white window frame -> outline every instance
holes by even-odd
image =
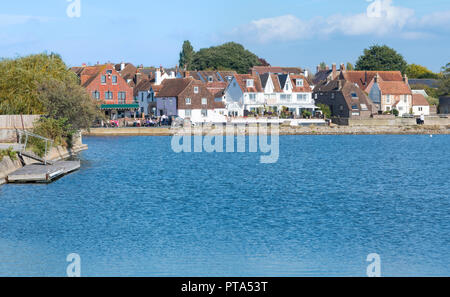
[[[186,111],[185,109],[185,117],[189,117],[189,119],[192,115],[192,114],[191,110],[187,109]]]
[[[191,105],[192,103],[192,102],[191,98],[185,98],[185,104],[187,105]]]
[[[299,87],[303,87],[304,85],[304,80],[302,79],[296,79],[296,86]]]
[[[247,79],[246,84],[247,88],[254,87],[254,80],[252,79]]]
[[[208,102],[207,98],[202,98],[202,105],[207,105],[208,103]]]
[[[194,86],[194,93],[197,94],[199,93],[199,87],[198,86]]]

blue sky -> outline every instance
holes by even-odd
[[[0,8],[0,57],[13,57],[46,51],[59,53],[70,66],[86,63],[126,61],[147,66],[173,66],[177,63],[182,42],[188,38],[196,50],[230,41],[240,42],[247,48],[277,66],[299,66],[313,69],[322,61],[329,63],[354,62],[366,47],[375,44],[387,44],[402,53],[408,62],[425,65],[433,71],[450,62],[450,0],[346,0],[342,1],[328,0],[239,0],[218,1],[196,0],[145,1],[141,0],[81,0],[81,17],[69,18],[66,11],[71,2],[67,0],[22,0],[8,1],[4,0]],[[367,13],[369,5],[372,9]]]

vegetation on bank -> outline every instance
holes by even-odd
[[[7,149],[0,150],[0,161],[2,161],[4,157],[8,157],[12,160],[17,160],[17,152],[14,151],[12,147],[10,147]]]
[[[93,121],[101,116],[99,109],[84,88],[80,86],[78,77],[67,66],[59,55],[43,53],[14,59],[4,59],[0,61],[0,114],[4,115],[15,114],[36,114],[44,117],[35,124],[33,132],[42,136],[54,140],[56,144],[71,145],[73,133],[81,129],[89,129]],[[30,143],[38,154],[42,154],[46,144],[38,139],[30,138]]]

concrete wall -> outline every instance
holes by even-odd
[[[337,118],[333,119],[333,123],[340,125],[349,126],[413,126],[417,125],[416,118],[400,118],[402,117],[392,118],[387,117],[385,118],[376,118],[358,119],[350,118],[352,119],[341,118]],[[447,126],[450,125],[450,118],[442,118],[435,116],[426,116],[425,119],[425,125]]]
[[[8,143],[17,141],[17,137],[16,130],[17,129],[21,130],[22,128],[27,129],[32,129],[34,126],[34,122],[40,118],[40,115],[22,115],[24,116],[16,115],[0,115],[0,142]]]
[[[1,162],[0,160],[0,185],[4,184],[5,182],[5,178],[11,173],[22,167],[22,163],[18,160],[12,161],[9,157],[5,156]]]

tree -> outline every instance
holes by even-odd
[[[354,70],[354,67],[352,63],[348,62],[346,68],[349,72],[350,71]]]
[[[232,42],[220,46],[203,49],[195,53],[191,69],[204,70],[208,69],[215,70],[233,70],[239,73],[248,73],[253,66],[259,66],[261,63],[258,56],[245,49],[242,45]]]
[[[423,66],[415,64],[411,64],[406,67],[406,71],[405,72],[409,78],[424,79],[435,79],[439,78],[439,75],[434,73],[430,70]]]
[[[325,62],[321,62],[319,65],[320,70],[325,70],[327,68],[327,64]]]
[[[377,71],[398,71],[405,72],[407,65],[407,63],[402,55],[397,52],[393,49],[385,45],[381,46],[375,45],[369,48],[364,50],[364,54],[358,58],[356,65],[356,70]]]
[[[271,64],[267,62],[264,58],[259,58],[260,66],[266,66],[270,67],[271,65]]]
[[[325,104],[317,104],[317,105],[322,112],[324,114],[325,118],[331,118],[331,110],[329,106]]]
[[[15,59],[5,59],[0,61],[0,114],[44,114],[46,110],[39,98],[38,87],[43,82],[53,79],[61,80],[73,83],[78,83],[78,77],[71,71],[67,67],[59,55],[53,53],[49,54],[43,53],[36,55],[32,55]]]
[[[450,94],[450,63],[447,64],[447,65],[442,68],[442,76],[440,80],[439,85],[438,94],[442,96]]]
[[[191,67],[193,59],[195,53],[194,49],[191,44],[190,41],[186,40],[183,44],[181,53],[180,54],[179,65],[181,69],[191,70]]]
[[[57,120],[62,119],[66,119],[71,126],[75,129],[89,128],[94,118],[100,114],[97,107],[88,94],[79,84],[79,80],[75,73],[69,70],[59,55],[53,53],[49,55],[45,53],[42,54],[32,55],[11,60],[7,59],[0,62],[0,114],[34,114],[45,115]]]
[[[59,120],[65,119],[71,126],[74,130],[87,129],[92,125],[94,120],[100,117],[99,109],[84,88],[71,81],[63,81],[55,79],[51,79],[40,84],[38,90],[39,94],[39,98],[46,110],[46,115],[54,119]]]

